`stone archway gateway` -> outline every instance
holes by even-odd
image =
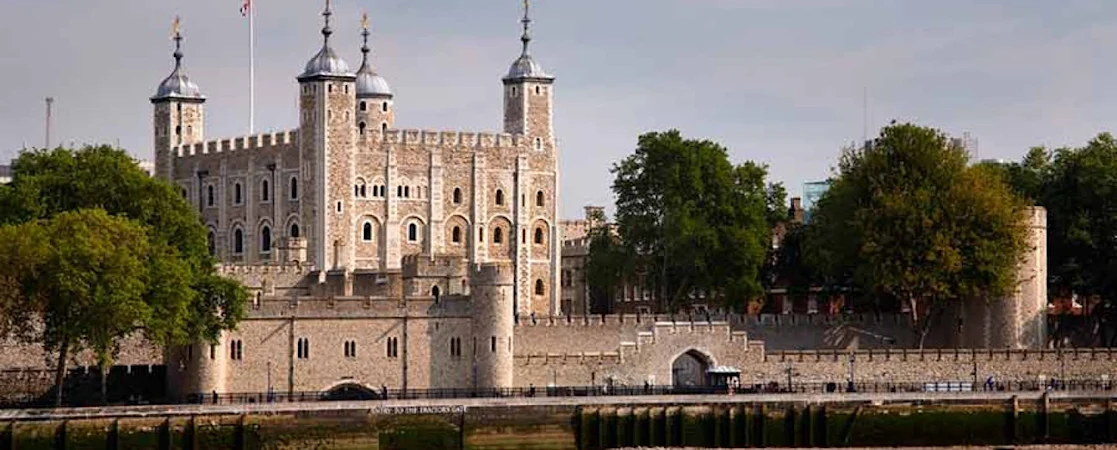
[[[672,385],[681,387],[704,386],[708,385],[707,372],[711,365],[711,358],[708,356],[696,350],[691,349],[678,356],[672,363],[671,371],[672,377]]]
[[[372,400],[381,398],[381,394],[368,387],[358,383],[342,383],[332,387],[321,395],[323,400],[332,401],[363,400]]]

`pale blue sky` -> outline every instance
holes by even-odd
[[[957,135],[967,131],[979,140],[979,157],[1017,159],[1030,145],[1078,145],[1117,122],[1117,94],[1112,87],[1117,68],[1117,2],[1109,0],[934,0],[535,0],[533,55],[557,78],[555,127],[561,142],[563,214],[578,217],[584,204],[612,204],[610,165],[632,151],[636,136],[645,131],[679,127],[688,136],[710,138],[727,146],[735,162],[749,159],[770,164],[772,176],[798,194],[803,181],[826,178],[840,147],[863,136],[863,92],[868,91],[869,134],[891,119],[916,121]],[[239,14],[240,0],[2,0],[0,14],[0,158],[11,158],[22,145],[38,146],[43,142],[43,97],[56,96],[56,142],[118,142],[141,158],[151,158],[150,94],[171,69],[170,19],[182,15],[187,69],[208,97],[207,138],[241,135],[247,130],[247,22]],[[368,9],[374,29],[374,63],[396,91],[398,127],[497,131],[501,125],[500,78],[519,51],[519,0],[335,0],[334,47],[356,68],[360,61],[359,15]],[[321,0],[255,0],[258,13],[257,129],[286,130],[296,125],[296,77],[319,46]]]

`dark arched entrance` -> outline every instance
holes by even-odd
[[[345,383],[333,387],[322,395],[322,400],[333,401],[364,400],[372,400],[380,398],[380,394],[367,387],[356,383]]]
[[[671,370],[672,376],[672,385],[682,387],[691,387],[706,386],[708,382],[706,373],[710,366],[709,357],[695,350],[689,350],[678,357],[673,361]]]

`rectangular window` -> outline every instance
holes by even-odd
[[[491,352],[496,352],[497,342],[497,337],[493,336],[491,338],[490,348],[491,346]]]
[[[243,360],[243,343],[240,339],[230,341],[230,356],[232,360],[238,361]]]

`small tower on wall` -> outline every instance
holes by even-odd
[[[204,107],[205,99],[197,85],[190,80],[183,66],[182,37],[178,17],[174,22],[173,37],[175,44],[175,66],[171,74],[161,82],[154,96],[150,98],[154,109],[154,143],[155,173],[157,177],[167,180],[172,180],[174,175],[174,147],[193,144],[204,141]]]
[[[363,44],[361,49],[363,56],[362,64],[356,75],[357,117],[358,135],[365,136],[374,131],[382,132],[388,129],[394,128],[394,112],[393,95],[387,81],[376,72],[369,60],[370,49],[367,42],[370,34],[367,13],[362,18],[362,30]]]
[[[328,0],[324,12],[323,47],[307,64],[302,74],[297,78],[300,89],[300,118],[299,143],[303,157],[302,168],[297,176],[286,176],[281,185],[286,198],[299,201],[305,233],[308,238],[308,252],[317,268],[323,271],[351,268],[354,254],[351,213],[353,205],[352,190],[356,129],[353,115],[356,108],[355,83],[356,77],[345,61],[332,50],[328,41],[332,33],[330,26],[330,6]]]
[[[554,142],[552,114],[554,77],[548,75],[532,57],[529,48],[531,40],[530,29],[530,4],[525,0],[524,4],[523,33],[521,37],[522,45],[522,53],[512,65],[507,75],[503,78],[504,90],[504,132],[524,135],[531,140],[531,145],[538,150],[553,150]]]

